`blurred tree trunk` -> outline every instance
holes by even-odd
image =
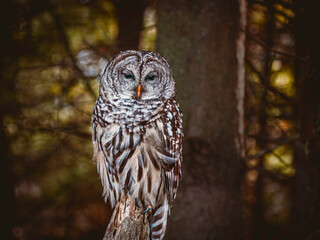
[[[320,37],[312,26],[319,21],[319,16],[320,2],[311,0],[297,0],[295,3],[298,10],[295,23],[296,29],[297,51],[298,55],[306,57],[307,61],[298,61],[296,71],[296,75],[299,92],[299,99],[300,109],[299,114],[301,139],[303,143],[301,147],[296,149],[296,168],[297,170],[295,182],[293,213],[292,239],[304,239],[311,240],[320,239],[320,93]]]
[[[158,2],[158,51],[166,57],[172,66],[177,85],[178,93],[177,97],[184,114],[184,125],[185,129],[183,178],[167,229],[166,239],[215,239],[234,240],[243,238],[241,183],[243,178],[244,168],[242,159],[244,155],[244,57],[246,10],[246,1],[206,0],[202,1],[182,0],[164,0]]]
[[[2,229],[1,239],[13,239],[12,231],[13,229],[13,214],[14,204],[13,181],[12,170],[13,160],[10,156],[10,140],[5,131],[5,127],[4,122],[6,117],[10,117],[17,116],[18,108],[15,93],[14,76],[16,73],[16,58],[18,50],[13,39],[13,34],[16,19],[14,17],[17,12],[15,4],[11,1],[7,0],[0,2],[0,28],[3,35],[0,42],[0,79],[1,83],[0,94],[0,148],[1,171],[0,173],[1,179],[0,179],[2,198],[1,196],[2,214],[2,221],[1,225]]]
[[[141,31],[143,26],[143,20],[144,12],[147,6],[146,0],[114,0],[118,18],[119,32],[117,41],[117,45],[120,51],[121,50],[134,49],[138,49]]]

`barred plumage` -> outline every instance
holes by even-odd
[[[93,111],[92,122],[93,131],[92,138],[94,149],[94,156],[101,179],[104,191],[105,201],[109,200],[112,209],[124,194],[137,199],[145,207],[149,205],[152,207],[151,234],[152,239],[162,239],[165,233],[167,217],[176,194],[181,177],[182,147],[183,132],[182,127],[182,114],[178,105],[174,99],[175,95],[175,85],[169,65],[165,59],[156,53],[143,51],[126,51],[119,54],[109,62],[100,82],[100,93]]]

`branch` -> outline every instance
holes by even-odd
[[[261,157],[267,154],[268,153],[272,152],[277,148],[285,144],[293,142],[299,139],[299,137],[297,134],[296,136],[292,136],[292,137],[287,139],[283,139],[276,143],[272,146],[266,149],[264,149],[253,155],[249,156],[247,156],[246,160],[248,160]]]
[[[249,60],[247,60],[246,63],[250,70],[257,74],[262,83],[262,84],[265,88],[271,92],[272,92],[278,95],[285,100],[289,102],[293,102],[293,100],[291,98],[284,94],[280,92],[276,89],[273,87],[269,85],[267,85],[267,81],[266,77],[263,76],[262,73],[257,70]]]
[[[306,240],[312,240],[313,238],[314,237],[319,234],[320,234],[320,228],[318,229],[309,236]]]
[[[281,55],[286,57],[303,61],[307,61],[308,59],[304,58],[306,57],[298,56],[294,55],[288,52],[283,51],[278,49],[276,49],[270,46],[262,40],[254,36],[248,32],[247,33],[247,37],[253,41],[260,45],[271,52]]]
[[[108,226],[103,240],[125,240],[129,239],[150,240],[150,228],[148,219],[146,214],[140,213],[144,210],[137,207],[136,208],[135,201],[131,198],[126,197],[128,196],[124,196],[117,204],[113,212],[110,222]]]

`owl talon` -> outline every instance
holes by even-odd
[[[147,213],[152,209],[150,205],[148,205],[146,211],[145,209],[142,213],[144,214]]]

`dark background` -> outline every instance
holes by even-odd
[[[177,99],[183,111],[185,128],[183,179],[169,221],[165,239],[178,239],[315,240],[320,239],[320,71],[319,2],[310,0],[252,0],[246,1],[205,0],[201,1],[181,0],[65,0],[1,0],[0,5],[0,82],[0,135],[2,231],[1,239],[37,240],[42,239],[102,239],[112,212],[101,197],[102,189],[92,157],[91,128],[90,124],[91,114],[98,92],[100,74],[109,59],[122,49],[138,49],[158,51],[171,63],[177,85]],[[241,46],[245,46],[245,58],[241,58]],[[241,76],[246,76],[242,83]]]

